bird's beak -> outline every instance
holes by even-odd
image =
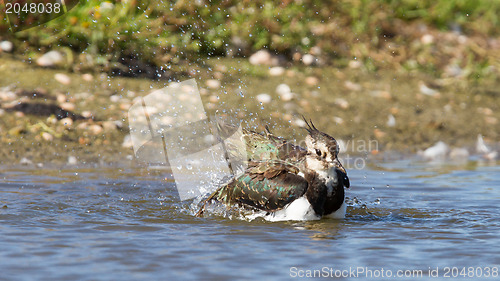
[[[344,173],[347,174],[345,169],[338,159],[339,158],[336,158],[332,161],[330,162],[338,169]]]
[[[350,186],[350,182],[345,169],[342,165],[338,159],[339,158],[335,158],[335,159],[336,160],[332,161],[339,172],[337,172],[339,176],[341,176],[343,179],[343,185],[347,188],[351,187]],[[340,171],[340,175],[339,173]]]

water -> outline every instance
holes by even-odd
[[[260,219],[249,221],[214,216],[195,218],[189,208],[191,202],[179,202],[171,175],[134,168],[39,169],[2,167],[0,176],[0,280],[79,280],[196,279],[228,280],[243,279],[286,280],[296,276],[320,273],[333,279],[366,280],[384,280],[390,270],[393,280],[428,280],[429,271],[438,268],[436,280],[462,279],[475,280],[481,269],[483,276],[490,272],[488,280],[498,280],[500,234],[500,166],[481,166],[474,162],[464,166],[436,166],[402,161],[377,164],[365,170],[349,170],[352,186],[347,193],[349,205],[345,220],[326,219],[308,222],[268,222]],[[395,278],[397,274],[420,274],[424,277]],[[461,273],[472,274],[472,278],[462,278]]]

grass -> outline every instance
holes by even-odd
[[[418,0],[379,0],[375,1],[361,0],[327,1],[314,0],[280,1],[259,0],[255,1],[152,1],[108,1],[88,0],[74,8],[65,16],[53,20],[42,26],[15,33],[8,33],[7,21],[0,14],[0,38],[14,41],[19,52],[27,54],[57,48],[68,48],[78,54],[85,53],[86,58],[75,58],[83,67],[108,69],[122,57],[136,57],[146,62],[159,66],[178,63],[186,59],[193,61],[200,57],[225,55],[234,49],[238,55],[247,56],[259,49],[265,48],[290,57],[296,52],[306,53],[315,47],[321,49],[321,54],[328,63],[343,65],[354,58],[362,62],[368,70],[374,71],[381,68],[392,68],[415,69],[440,75],[445,67],[453,62],[468,70],[470,78],[486,76],[488,67],[495,64],[497,53],[491,52],[485,38],[498,36],[500,31],[498,17],[500,13],[500,1],[494,0]],[[445,41],[445,47],[439,37],[433,45],[417,44],[423,34],[430,33],[437,37],[448,31],[456,31],[470,38],[481,38],[475,42],[476,51],[468,45],[452,55],[444,49],[454,42]]]

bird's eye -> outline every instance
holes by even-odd
[[[315,151],[318,156],[321,156],[321,151],[318,149],[315,150]]]

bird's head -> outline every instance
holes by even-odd
[[[308,133],[305,140],[308,153],[308,158],[310,159],[310,163],[315,163],[314,167],[323,167],[323,169],[335,168],[341,172],[345,175],[347,182],[347,174],[345,169],[340,162],[338,158],[339,150],[339,146],[337,142],[334,138],[329,135],[318,130],[311,121],[308,122],[304,117],[304,121],[306,122],[306,129]]]

